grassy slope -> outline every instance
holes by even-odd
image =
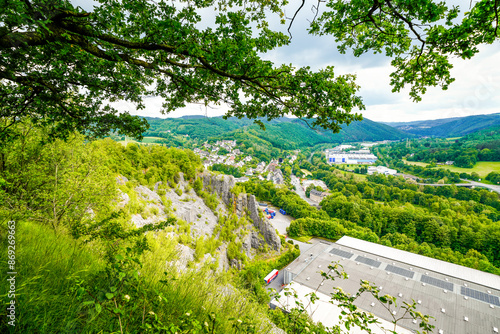
[[[18,274],[16,282],[17,294],[17,303],[16,316],[17,324],[13,332],[18,333],[45,333],[70,332],[81,325],[81,321],[85,321],[79,314],[81,303],[77,301],[75,290],[77,280],[82,279],[86,280],[103,267],[103,263],[97,251],[91,252],[87,249],[79,247],[75,241],[63,235],[55,235],[53,231],[33,223],[25,222],[17,222],[16,231],[16,269]],[[6,252],[1,252],[0,259],[2,266],[7,263]],[[6,302],[4,289],[7,285],[1,284],[2,289],[0,293]],[[2,233],[2,242],[7,250],[6,236]],[[2,326],[6,331],[4,322],[6,316],[2,316]],[[7,272],[6,268],[2,268],[2,272]]]
[[[28,222],[19,222],[16,231],[16,269],[18,273],[16,282],[17,292],[16,327],[6,325],[5,307],[1,312],[0,333],[78,333],[119,332],[119,326],[116,318],[103,311],[99,316],[90,308],[82,304],[84,300],[78,299],[76,292],[77,282],[82,281],[92,286],[106,284],[104,275],[95,276],[104,266],[101,253],[97,245],[80,245],[70,237],[64,234],[55,235],[51,229]],[[257,333],[266,333],[270,332],[269,323],[261,305],[251,302],[236,289],[228,286],[224,277],[211,274],[204,270],[180,273],[165,266],[166,261],[174,260],[177,253],[175,246],[177,242],[167,238],[165,233],[159,232],[156,238],[150,237],[153,251],[144,255],[141,276],[145,278],[145,285],[152,296],[161,294],[166,301],[163,307],[154,308],[155,312],[164,323],[179,323],[179,319],[190,313],[202,323],[207,319],[209,314],[216,313],[219,320],[215,333],[230,333],[235,319],[251,317],[257,324]],[[7,272],[7,252],[0,252],[1,272]],[[7,284],[1,284],[0,295],[4,304],[9,300],[6,296]],[[161,282],[165,277],[165,270],[177,278],[167,284]],[[3,249],[7,249],[6,233],[2,230],[0,235]],[[148,309],[153,309],[154,300],[143,305],[147,316]],[[141,324],[135,323],[132,327],[137,327]]]

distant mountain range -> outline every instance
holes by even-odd
[[[286,149],[295,149],[305,146],[312,146],[324,143],[337,143],[367,141],[398,140],[414,136],[389,126],[366,119],[362,121],[354,122],[345,127],[337,134],[321,129],[312,129],[305,121],[295,118],[281,118],[270,121],[260,119],[265,124],[266,130],[262,130],[253,120],[232,118],[223,121],[222,117],[187,116],[186,117],[161,119],[146,117],[151,127],[144,135],[161,137],[164,133],[170,132],[204,140],[217,137],[226,138],[237,135],[239,137],[246,134],[256,137],[271,143],[275,147]]]
[[[384,122],[384,124],[391,126],[396,129],[419,136],[452,137],[458,137],[462,136],[485,129],[493,127],[500,126],[500,113],[494,114],[480,115],[431,120],[408,122]]]

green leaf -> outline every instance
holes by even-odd
[[[114,294],[112,293],[107,293],[105,294],[108,299],[112,299],[114,296]]]
[[[101,304],[97,303],[96,302],[95,307],[96,310],[99,314],[102,310],[102,308]]]

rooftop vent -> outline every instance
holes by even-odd
[[[493,331],[494,333],[498,333],[499,331],[497,327],[493,327]]]
[[[423,302],[420,300],[418,300],[417,303],[420,304]]]
[[[373,302],[370,304],[373,308],[375,305],[375,303]]]
[[[426,286],[426,283],[422,283],[422,286]]]
[[[310,277],[307,277],[306,280],[310,280]]]
[[[445,289],[442,291],[445,293],[449,292]]]
[[[490,294],[491,294],[491,290],[487,290],[487,293]]]
[[[442,334],[445,332],[441,329],[439,329],[438,334]]]
[[[494,305],[492,304],[490,304],[490,308],[494,309]]]
[[[466,296],[464,296],[464,299],[467,300],[469,298]]]
[[[464,321],[468,322],[469,320],[467,316],[464,316]]]
[[[318,265],[318,268],[321,268],[321,265]]]
[[[467,287],[468,286],[467,283],[464,283],[464,286]]]
[[[401,293],[398,294],[399,297],[403,297],[403,294]]]
[[[443,308],[441,308],[441,312],[444,313],[447,311]]]
[[[416,321],[418,320],[414,319],[411,321],[415,324],[418,322]]]
[[[394,315],[398,314],[397,313],[395,310],[391,313]]]

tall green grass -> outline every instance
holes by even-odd
[[[77,298],[77,285],[83,281],[83,286],[105,287],[109,282],[104,272],[105,264],[102,247],[97,243],[90,245],[82,245],[64,233],[56,234],[50,229],[30,222],[19,222],[16,231],[16,259],[17,281],[16,324],[14,328],[8,325],[4,307],[2,307],[0,333],[120,333],[120,325],[117,317],[109,312],[103,311],[99,314],[91,307],[82,303],[90,298],[84,293],[83,298]],[[144,254],[141,260],[144,265],[139,269],[144,299],[129,301],[134,304],[133,311],[121,318],[125,333],[143,333],[141,329],[149,314],[153,311],[162,323],[181,326],[189,316],[191,324],[196,322],[204,326],[205,321],[213,329],[213,333],[236,333],[235,325],[241,324],[238,319],[255,327],[257,333],[270,333],[271,325],[266,314],[267,307],[251,301],[248,295],[229,284],[229,274],[214,274],[207,265],[194,269],[176,269],[175,264],[177,255],[176,240],[167,236],[165,232],[154,233],[149,232],[148,238],[151,245],[151,251]],[[0,297],[4,306],[9,300],[7,296],[7,284],[1,283]],[[4,250],[0,255],[2,273],[7,273],[7,254]],[[7,249],[7,241],[5,229],[1,229],[1,237],[2,249]]]
[[[103,262],[96,247],[92,252],[88,246],[84,247],[65,234],[56,234],[51,230],[30,222],[17,222],[16,231],[16,302],[16,326],[12,328],[6,324],[5,307],[1,309],[1,332],[30,333],[74,333],[81,327],[80,303],[76,299],[75,287],[78,280],[87,279],[90,275],[103,267]],[[2,274],[7,273],[7,237],[3,228],[1,234],[2,251],[0,255],[0,264]],[[7,298],[7,285],[2,281],[0,293],[3,305],[11,300]]]

